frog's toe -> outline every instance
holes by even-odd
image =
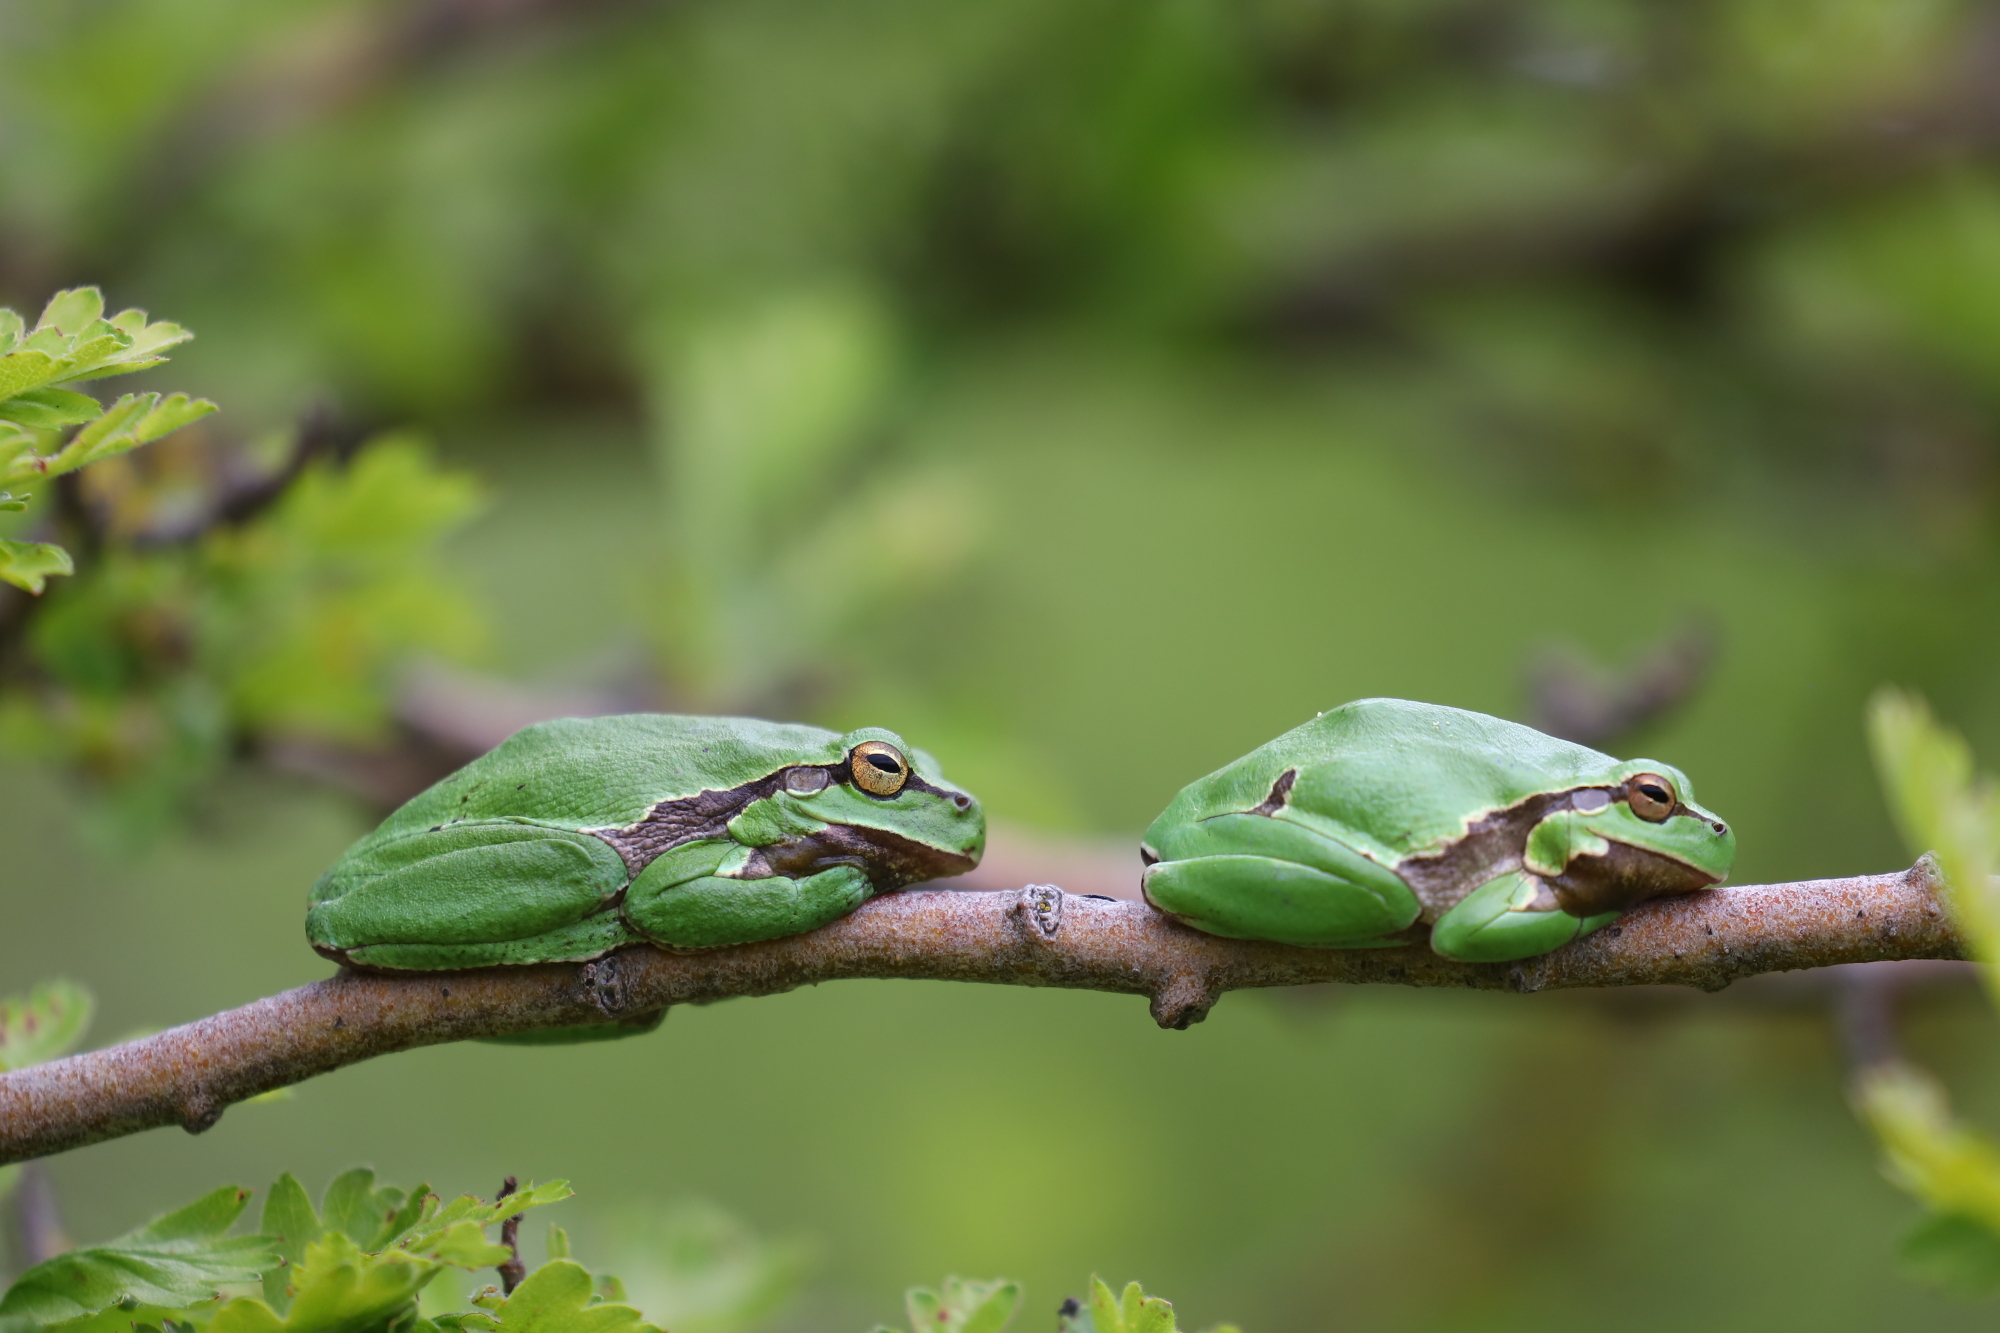
[[[1307,945],[1347,945],[1370,941],[1408,926],[1418,912],[1415,900],[1387,901],[1371,888],[1320,869],[1277,858],[1252,855],[1215,855],[1160,862],[1147,868],[1142,883],[1148,903],[1199,931],[1222,936]]]

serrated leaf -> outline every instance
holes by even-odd
[[[1090,1293],[1087,1303],[1066,1302],[1060,1313],[1059,1323],[1060,1333],[1176,1333],[1177,1326],[1172,1304],[1161,1298],[1146,1296],[1138,1282],[1130,1282],[1122,1293],[1116,1295],[1099,1277],[1093,1275],[1090,1281]]]
[[[265,1301],[249,1298],[234,1299],[218,1310],[210,1326],[212,1333],[272,1333],[281,1328],[296,1333],[371,1333],[405,1310],[413,1313],[417,1294],[439,1271],[438,1266],[398,1254],[375,1256],[364,1254],[344,1232],[328,1231],[322,1239],[308,1246],[303,1260],[293,1272],[290,1308],[283,1318]]]
[[[91,286],[60,291],[50,298],[43,311],[37,325],[38,329],[55,328],[67,335],[74,335],[102,317],[104,306],[102,294],[98,288]]]
[[[391,1219],[398,1215],[405,1199],[403,1191],[391,1188],[377,1189],[374,1184],[374,1171],[358,1167],[342,1174],[329,1184],[321,1204],[322,1225],[325,1229],[343,1232],[365,1251],[380,1250],[393,1233],[386,1230]]]
[[[26,502],[29,497],[25,495],[18,497],[4,491],[0,491],[0,512],[20,512],[26,510]]]
[[[90,421],[96,418],[103,409],[97,400],[86,395],[51,387],[45,386],[24,391],[0,403],[0,418],[26,427],[38,429],[57,429]]]
[[[19,314],[11,309],[0,308],[0,355],[11,351],[23,336],[25,329],[24,321]]]
[[[217,410],[215,404],[176,393],[164,399],[157,393],[122,395],[96,419],[78,431],[48,463],[48,474],[59,475],[123,453],[160,438]]]
[[[532,1184],[492,1204],[469,1195],[461,1196],[425,1216],[393,1239],[393,1247],[419,1254],[434,1253],[450,1229],[469,1222],[481,1228],[503,1221],[533,1208],[561,1201],[574,1195],[566,1180],[557,1180],[538,1185]]]
[[[285,1173],[274,1182],[268,1193],[260,1221],[260,1230],[282,1262],[263,1274],[264,1299],[279,1313],[288,1309],[291,1298],[289,1284],[294,1271],[303,1263],[306,1248],[320,1237],[323,1229],[319,1216],[302,1186],[290,1173]]]
[[[44,1325],[84,1317],[125,1302],[164,1307],[181,1307],[215,1298],[221,1284],[259,1281],[264,1270],[279,1260],[264,1237],[225,1235],[246,1204],[251,1191],[228,1185],[107,1244],[73,1251],[26,1270],[0,1301],[0,1317],[24,1316]]]
[[[0,539],[0,579],[37,595],[42,592],[48,577],[74,574],[74,567],[70,556],[62,547],[47,543],[34,543]]]
[[[25,347],[18,347],[0,359],[0,399],[11,398],[25,391],[43,385],[56,377],[58,363],[56,357],[47,351]]]
[[[595,1302],[590,1272],[571,1260],[556,1260],[543,1264],[527,1276],[517,1288],[487,1314],[452,1315],[438,1321],[440,1327],[451,1326],[491,1333],[665,1333],[632,1306],[606,1301]]]
[[[87,378],[90,372],[99,368],[128,350],[131,345],[131,338],[107,324],[101,324],[94,336],[78,339],[65,354],[58,356],[54,376],[57,382]]]
[[[61,978],[36,985],[27,997],[9,997],[0,1001],[0,1071],[22,1068],[59,1058],[73,1049],[89,1026],[94,1010],[94,999],[87,989]]]

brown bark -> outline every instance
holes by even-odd
[[[838,923],[810,934],[694,955],[634,947],[593,963],[395,975],[346,973],[143,1039],[0,1076],[0,1163],[24,1160],[171,1123],[200,1133],[234,1102],[381,1054],[432,1044],[591,1023],[651,1024],[669,1005],[768,994],[842,978],[907,978],[1091,989],[1149,996],[1154,1020],[1172,1029],[1198,1022],[1226,990],[1338,982],[1518,991],[1674,983],[1713,991],[1751,974],[1887,959],[1965,957],[1962,941],[1938,900],[1936,870],[1928,857],[1906,872],[1852,878],[1722,889],[1644,904],[1612,927],[1545,956],[1513,963],[1471,964],[1442,959],[1427,948],[1324,950],[1216,938],[1184,928],[1140,903],[1077,897],[1044,885],[1008,892],[908,891],[876,899]]]

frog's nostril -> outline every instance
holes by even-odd
[[[954,804],[962,811],[969,809],[972,803],[971,796],[964,794],[958,794],[953,797]]]

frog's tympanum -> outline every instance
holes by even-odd
[[[1345,949],[1402,944],[1414,922],[1428,923],[1435,952],[1467,961],[1504,961],[1538,955],[1602,927],[1647,898],[1711,888],[1725,878],[1734,857],[1734,836],[1722,820],[1696,803],[1687,776],[1659,761],[1617,759],[1514,723],[1463,710],[1393,699],[1368,699],[1330,710],[1182,790],[1148,829],[1143,846],[1145,897],[1155,908],[1209,934]]]

